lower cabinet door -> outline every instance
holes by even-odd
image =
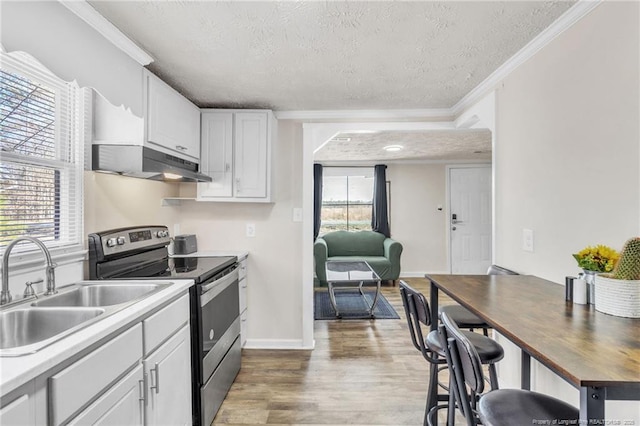
[[[144,382],[143,369],[142,365],[139,365],[116,384],[110,388],[97,400],[77,416],[70,421],[69,425],[117,425],[121,426],[136,425],[143,425],[143,404]]]
[[[145,371],[147,387],[147,398],[145,410],[146,425],[190,425],[192,421],[191,376],[190,326],[186,325],[155,351],[143,360]]]
[[[32,407],[30,401],[31,396],[27,394],[21,396],[14,401],[0,409],[0,425],[13,425],[15,426],[30,425],[34,424],[33,413]]]

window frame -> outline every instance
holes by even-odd
[[[348,181],[349,177],[355,177],[374,178],[374,166],[359,166],[355,167],[341,166],[323,166],[323,196],[321,208],[321,212],[327,206],[345,206],[347,210],[347,225],[346,232],[356,232],[357,230],[350,229],[349,222],[349,206],[361,206],[363,205],[370,206],[372,215],[373,207],[373,185],[372,188],[371,203],[363,203],[353,204],[349,202],[348,193],[349,184]],[[324,196],[324,180],[328,177],[347,177],[347,198],[346,203],[332,204],[327,203]],[[323,235],[330,231],[323,232],[323,226],[321,220],[319,236]],[[371,226],[369,222],[368,230],[371,230]],[[328,174],[327,172],[331,170]]]
[[[86,253],[83,236],[84,230],[83,196],[84,192],[84,147],[90,132],[90,104],[87,90],[79,87],[76,82],[67,82],[56,76],[28,54],[19,52],[9,53],[0,50],[1,69],[42,84],[54,90],[56,94],[56,103],[55,158],[47,158],[2,151],[0,160],[2,163],[30,165],[36,167],[43,167],[60,172],[55,174],[58,178],[56,193],[55,210],[59,218],[54,220],[59,238],[43,242],[58,265],[76,262],[83,259]],[[34,244],[20,243],[13,248],[11,254],[11,271],[33,268],[42,263],[42,254]],[[0,255],[4,256],[7,245],[0,246]],[[68,120],[65,124],[60,125],[60,118]],[[68,109],[62,113],[61,108]],[[61,97],[66,97],[64,103]]]

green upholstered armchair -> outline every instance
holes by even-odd
[[[327,260],[366,260],[382,280],[393,280],[394,284],[399,277],[401,268],[400,259],[403,248],[400,243],[379,233],[371,231],[359,231],[355,232],[341,231],[334,231],[319,237],[314,244],[314,252],[316,275],[322,286],[326,285],[326,275],[325,264]]]

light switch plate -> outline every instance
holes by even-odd
[[[255,237],[256,227],[255,229],[255,224],[251,223],[247,223],[246,226],[246,236],[249,237]]]
[[[522,234],[522,249],[525,251],[530,252],[534,252],[534,239],[533,230],[529,229],[523,229]]]

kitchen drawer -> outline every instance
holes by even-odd
[[[240,319],[241,321],[240,326],[241,332],[240,330],[240,335],[241,347],[244,347],[246,343],[247,339],[247,327],[248,313],[249,312],[245,311],[241,313]]]
[[[179,299],[143,321],[144,329],[144,355],[149,354],[170,336],[188,322],[190,314],[189,301],[189,295],[187,294]]]
[[[240,262],[239,263],[239,269],[238,273],[239,275],[239,279],[241,280],[246,277],[247,273],[247,259],[245,259]]]
[[[60,372],[49,379],[50,420],[54,424],[59,424],[66,420],[86,403],[104,391],[111,383],[138,362],[142,357],[142,324],[137,324]]]
[[[144,387],[143,365],[138,365],[135,369],[128,374],[115,385],[109,389],[87,408],[69,422],[69,426],[82,425],[143,425],[143,403]]]
[[[244,312],[247,308],[247,280],[246,278],[239,280],[239,311],[240,313]]]

